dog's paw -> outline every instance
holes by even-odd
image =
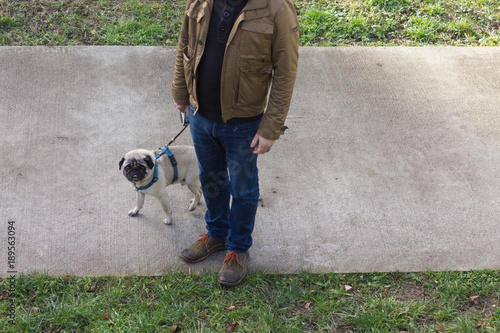
[[[139,211],[140,210],[133,209],[129,211],[128,214],[130,217],[134,217],[138,215]]]
[[[194,211],[199,203],[200,203],[200,197],[193,197],[195,198],[191,199],[189,207],[189,211]]]
[[[172,218],[167,218],[163,220],[163,223],[166,225],[171,225],[172,223]]]

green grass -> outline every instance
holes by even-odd
[[[5,317],[1,317],[0,326],[7,332],[222,332],[232,327],[241,332],[446,332],[500,332],[500,271],[473,271],[467,272],[388,273],[354,274],[309,274],[277,275],[260,273],[248,275],[242,285],[229,289],[218,285],[215,272],[200,275],[175,273],[160,277],[138,277],[134,276],[116,277],[52,277],[45,275],[21,275],[16,279],[15,298],[17,309],[16,326],[10,325]],[[8,293],[4,291],[0,300],[0,312],[7,313]],[[0,282],[0,290],[8,289],[7,279]]]
[[[399,0],[332,1],[324,0],[315,0],[311,1],[294,1],[298,10],[301,29],[301,45],[316,46],[348,46],[352,45],[373,46],[401,46],[443,45],[472,46],[486,46],[499,45],[500,37],[500,5],[497,0],[485,0],[481,1],[465,0],[448,1],[444,0],[423,0],[419,1]]]
[[[446,45],[467,46],[492,46],[500,44],[500,3],[496,0],[422,0],[418,1],[402,0],[294,0],[301,28],[301,46],[349,46],[353,45],[372,46]],[[144,0],[0,0],[0,45],[176,45],[186,0]]]
[[[0,43],[4,45],[176,45],[185,4],[181,1],[129,1],[103,0],[99,1],[89,0],[41,1],[37,0],[15,1],[8,1],[0,0]]]

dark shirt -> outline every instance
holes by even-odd
[[[197,69],[197,94],[199,106],[198,112],[208,120],[223,123],[220,99],[221,75],[226,44],[232,28],[238,16],[246,4],[248,0],[235,0],[231,1],[223,0],[215,0],[214,3],[209,25],[204,52]],[[257,120],[262,116],[248,118],[234,118],[229,120],[228,123],[239,123]]]

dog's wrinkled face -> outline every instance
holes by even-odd
[[[119,163],[119,167],[120,171],[123,167],[123,173],[128,180],[132,182],[136,182],[141,181],[146,178],[151,171],[154,167],[154,161],[153,163],[154,156],[150,151],[144,150],[133,150],[126,154]]]

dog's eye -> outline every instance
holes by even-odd
[[[132,167],[129,165],[127,165],[123,168],[126,170],[130,169]]]

